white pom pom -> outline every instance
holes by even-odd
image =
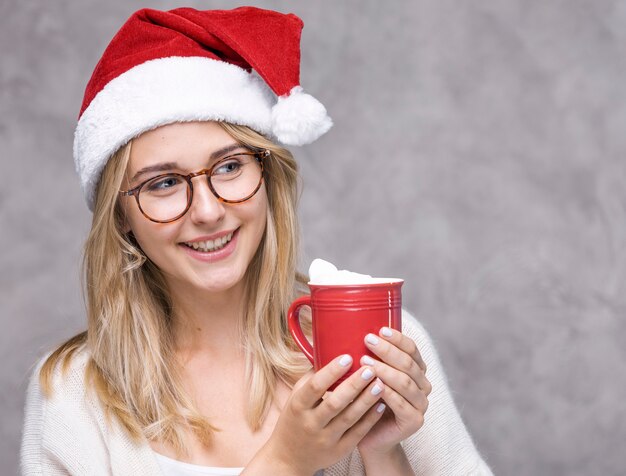
[[[278,97],[278,102],[272,107],[272,131],[275,137],[282,143],[288,145],[301,145],[311,143],[329,130],[332,125],[332,121],[323,105],[311,95],[304,93],[302,87],[296,85],[287,97]]]

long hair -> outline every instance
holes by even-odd
[[[126,171],[133,141],[116,152],[104,168],[97,190],[92,226],[84,248],[83,267],[84,291],[86,295],[88,330],[73,337],[56,349],[42,366],[40,377],[42,388],[47,395],[53,391],[52,380],[57,364],[67,370],[71,357],[78,351],[87,351],[86,386],[94,391],[108,414],[116,417],[133,438],[145,437],[172,445],[180,453],[185,453],[185,433],[190,429],[202,443],[208,444],[216,428],[200,412],[181,384],[181,369],[173,353],[172,318],[172,302],[162,273],[141,251],[133,236],[123,232],[124,217],[118,194]],[[299,197],[298,167],[291,153],[245,126],[219,123],[235,140],[246,146],[270,150],[271,156],[264,164],[264,179],[268,200],[266,228],[258,248],[245,274],[245,307],[241,338],[246,360],[246,372],[250,388],[246,419],[253,430],[260,427],[275,396],[276,383],[280,380],[290,386],[311,367],[291,339],[286,322],[286,312],[293,299],[306,292],[306,277],[296,271],[299,246],[299,228],[296,209]],[[310,332],[310,323],[305,314],[303,326]]]

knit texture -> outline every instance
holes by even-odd
[[[73,358],[67,374],[62,376],[59,368],[54,377],[54,393],[48,400],[43,396],[39,384],[39,370],[45,358],[41,360],[34,371],[27,391],[24,426],[21,449],[21,470],[23,475],[75,475],[79,476],[130,475],[137,476],[162,474],[153,451],[146,440],[135,443],[116,420],[106,418],[103,408],[92,392],[87,392],[84,375],[89,353],[83,352]],[[403,311],[403,333],[415,341],[427,366],[427,376],[433,387],[423,428],[403,442],[404,449],[416,475],[443,476],[494,476],[478,453],[456,408],[432,341],[422,326],[407,312]],[[360,454],[357,450],[324,471],[325,476],[352,476],[365,474]]]

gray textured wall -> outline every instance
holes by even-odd
[[[605,0],[405,1],[256,2],[254,4],[297,13],[304,18],[302,84],[326,104],[337,126],[316,144],[297,150],[305,183],[301,206],[305,256],[303,270],[314,256],[324,257],[354,271],[405,277],[405,305],[419,316],[436,341],[461,412],[486,459],[500,475],[622,475],[626,473],[626,322],[626,178],[625,145],[626,2]],[[0,315],[3,330],[0,336],[1,474],[16,474],[25,380],[31,364],[46,349],[84,326],[83,305],[78,280],[80,249],[91,219],[80,195],[71,157],[72,134],[84,87],[98,57],[118,27],[137,6],[121,0],[46,1],[2,0],[0,7],[0,128],[2,179],[0,190]],[[235,2],[189,2],[197,8],[231,7]],[[169,9],[179,5],[156,0],[150,6]]]

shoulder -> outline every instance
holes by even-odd
[[[61,361],[52,366],[47,362],[51,354],[46,355],[38,361],[30,378],[24,410],[24,421],[21,446],[21,464],[23,474],[58,474],[50,469],[61,463],[71,474],[89,474],[85,471],[89,465],[82,457],[76,456],[81,446],[89,445],[90,449],[86,453],[91,461],[103,462],[100,440],[102,432],[100,422],[104,420],[102,411],[96,400],[88,397],[85,381],[85,372],[90,355],[84,351],[77,350],[64,365]],[[47,392],[42,385],[42,370],[47,376]]]
[[[98,433],[102,431],[106,419],[104,410],[97,395],[91,388],[86,377],[90,356],[89,351],[81,349],[76,350],[66,361],[59,359],[49,361],[50,354],[46,355],[38,361],[31,376],[27,391],[24,412],[24,438],[31,436],[52,442],[62,433]]]
[[[37,363],[31,375],[26,395],[25,409],[24,438],[31,432],[43,438],[49,431],[53,436],[60,426],[67,426],[70,419],[85,421],[89,420],[88,416],[93,416],[93,410],[98,404],[92,399],[88,398],[88,394],[85,375],[88,362],[90,357],[88,351],[78,350],[65,362],[58,358],[56,362],[50,361],[51,353],[44,356]]]
[[[152,451],[146,440],[135,441],[111,414],[106,411],[90,381],[89,370],[91,359],[91,353],[82,347],[75,351],[65,364],[60,358],[49,369],[46,364],[49,354],[42,358],[36,366],[31,378],[26,400],[21,450],[21,465],[23,474],[41,475],[46,474],[71,474],[97,476],[104,476],[112,474],[132,474],[139,476],[158,474],[159,470]],[[49,373],[49,392],[44,392],[41,386],[42,367]]]
[[[44,355],[36,364],[30,378],[28,391],[28,395],[35,394],[39,394],[44,399],[50,401],[54,401],[64,397],[77,396],[81,397],[85,394],[86,384],[85,374],[90,357],[90,353],[85,348],[81,348],[72,353],[67,359],[61,358],[50,361],[52,357],[53,352]],[[46,379],[49,383],[50,392],[43,392],[42,385],[42,377],[47,377]]]

